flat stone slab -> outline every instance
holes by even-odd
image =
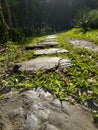
[[[6,95],[1,99],[0,100],[0,130],[98,130],[94,124],[93,121],[92,114],[88,111],[81,108],[78,104],[72,105],[70,103],[63,101],[61,106],[61,102],[57,99],[53,99],[55,98],[49,93],[45,90],[41,89],[36,89],[38,90],[30,90],[19,93],[20,92],[11,92]]]
[[[57,41],[43,41],[40,43],[38,43],[34,45],[29,45],[25,47],[26,50],[38,48],[42,48],[49,47],[53,47],[59,44],[58,43]]]
[[[42,40],[42,42],[57,42],[57,39],[44,39],[46,40]]]
[[[74,39],[72,39],[68,41],[70,43],[74,45],[75,47],[79,48],[83,48],[96,52],[98,52],[98,45],[97,45],[92,42],[84,40]]]
[[[50,39],[56,39],[57,37],[57,35],[47,35],[47,37],[45,38]]]
[[[36,50],[34,53],[34,55],[38,56],[39,55],[48,54],[59,53],[57,54],[62,53],[68,53],[70,51],[60,48],[52,48],[48,49],[44,49]]]
[[[15,68],[17,68],[22,71],[31,71],[29,72],[33,71],[31,72],[37,72],[39,70],[44,71],[48,70],[55,69],[58,67],[62,69],[64,69],[65,68],[73,65],[71,64],[70,60],[66,59],[63,59],[59,57],[39,57],[41,58],[32,59],[32,60],[19,63],[16,64],[14,68],[15,71]],[[19,67],[16,67],[17,65]]]

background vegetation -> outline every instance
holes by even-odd
[[[4,42],[10,39],[10,40],[15,41],[19,41],[25,36],[31,36],[31,35],[47,33],[52,32],[65,30],[75,26],[76,25],[86,28],[85,26],[88,26],[88,15],[86,11],[81,10],[82,13],[79,12],[77,18],[80,20],[75,20],[78,22],[73,22],[73,19],[77,13],[78,10],[85,7],[85,8],[89,8],[89,10],[96,9],[98,8],[98,1],[96,0],[0,0],[0,39],[1,43],[2,41]],[[89,16],[90,21],[89,22],[90,27],[95,28],[98,26],[98,11],[96,10],[92,11],[90,11]],[[92,19],[94,22],[94,24],[92,24]],[[85,14],[85,15],[83,14],[84,12]],[[92,18],[93,15],[93,20]]]

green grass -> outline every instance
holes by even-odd
[[[31,37],[24,39],[23,44],[28,45],[29,44],[33,44],[41,41],[46,39],[46,36],[44,35],[42,36],[37,36]]]
[[[90,30],[85,33],[84,35],[83,30],[82,28],[75,28],[71,30],[66,33],[66,37],[71,38],[82,39],[94,42],[94,43],[98,44],[98,29],[94,30]]]
[[[4,52],[0,53],[0,82],[1,86],[2,86],[7,83],[6,80],[7,78],[10,81],[9,77],[12,76],[12,71],[15,64],[16,63],[27,60],[34,58],[33,53],[35,52],[31,50],[26,51],[25,48],[26,45],[31,44],[35,44],[36,42],[40,42],[40,41],[45,39],[45,36],[41,36],[43,37],[36,37],[25,39],[27,40],[23,43],[18,43],[8,42],[5,44],[0,46],[0,50],[4,49]]]
[[[6,46],[6,53],[0,57],[0,69],[1,83],[2,85],[7,84],[11,85],[12,86],[12,90],[17,90],[31,89],[35,87],[41,87],[46,89],[56,97],[60,99],[61,100],[66,100],[73,103],[73,102],[77,102],[84,105],[86,102],[92,99],[98,99],[98,53],[93,53],[95,52],[88,51],[85,49],[74,48],[73,46],[68,44],[67,41],[68,38],[76,38],[90,40],[95,42],[98,43],[96,38],[97,36],[97,30],[90,31],[86,33],[86,36],[82,33],[81,29],[72,29],[70,31],[58,34],[58,38],[59,44],[58,46],[66,49],[69,50],[69,53],[63,54],[52,54],[48,56],[57,56],[70,59],[73,64],[73,66],[64,70],[65,71],[57,71],[51,72],[53,71],[43,73],[43,74],[39,71],[35,74],[30,74],[23,72],[22,72],[15,74],[12,71],[13,67],[15,63],[35,58],[33,54],[34,51],[25,51],[25,45],[28,45],[26,44],[22,44],[20,45],[12,43],[8,43]],[[27,43],[30,43],[35,44],[33,43],[38,42],[41,40],[45,39],[45,37],[39,37],[37,38],[29,39]]]

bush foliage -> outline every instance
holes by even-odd
[[[10,29],[9,32],[10,37],[10,41],[19,42],[23,40],[24,36],[24,34],[21,29],[16,28],[14,29]]]
[[[86,8],[82,9],[80,9],[76,15],[74,19],[74,22],[77,27],[81,27],[85,30],[90,29],[94,29],[98,28],[98,10],[97,9],[91,10],[90,10]]]

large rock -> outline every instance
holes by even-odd
[[[60,48],[51,48],[49,49],[44,49],[36,50],[34,53],[34,55],[38,56],[37,55],[49,54],[58,53],[56,54],[63,53],[68,53],[70,51]]]
[[[76,104],[74,106],[64,101],[63,100],[62,105],[59,100],[54,98],[50,93],[41,89],[37,89],[36,91],[34,90],[30,90],[19,93],[17,92],[11,92],[4,96],[3,99],[0,99],[0,130],[97,130],[93,122],[92,114],[88,111],[83,109]]]
[[[49,47],[53,47],[59,44],[58,43],[57,41],[43,41],[34,45],[32,45],[32,44],[25,47],[27,51],[28,50],[31,49],[31,50],[37,48],[42,48]]]
[[[79,48],[83,48],[87,49],[91,51],[98,52],[98,45],[97,45],[92,42],[84,40],[76,39],[71,39],[70,38],[69,43],[74,45],[75,47]]]
[[[53,69],[57,69],[59,67],[61,69],[63,69],[67,67],[72,66],[71,62],[67,59],[63,59],[59,57],[39,57],[41,58],[32,59],[32,60],[19,63],[16,64],[14,68],[15,71],[15,67],[16,68],[23,71],[37,72],[39,70],[44,71]]]

